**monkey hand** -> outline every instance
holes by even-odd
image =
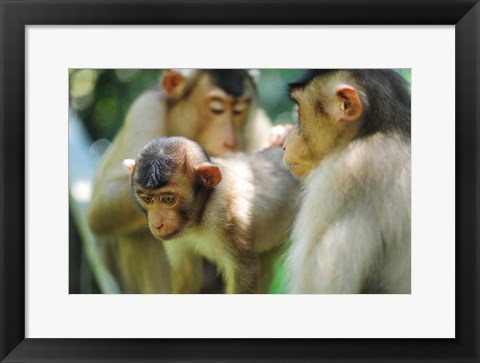
[[[264,144],[263,149],[265,149],[277,146],[282,146],[287,136],[291,129],[292,129],[293,125],[289,124],[286,124],[282,125],[277,125],[273,127],[272,128],[270,132],[269,140]]]

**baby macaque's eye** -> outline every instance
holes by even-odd
[[[153,197],[151,196],[145,195],[147,196],[142,196],[141,199],[147,204],[152,204],[153,202]]]
[[[176,199],[174,195],[170,194],[165,194],[161,196],[161,202],[167,205],[173,205],[176,201]]]

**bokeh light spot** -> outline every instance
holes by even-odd
[[[139,70],[137,69],[118,69],[114,71],[118,79],[122,82],[126,83],[131,81],[135,79],[139,74]]]
[[[70,92],[72,97],[79,98],[84,97],[90,94],[94,89],[97,77],[97,71],[92,69],[83,69],[76,72],[72,74],[71,81],[71,85]]]
[[[111,97],[106,97],[100,100],[99,100],[94,109],[94,121],[97,125],[101,126],[105,126],[110,124],[114,121],[118,111],[119,104],[117,98]]]

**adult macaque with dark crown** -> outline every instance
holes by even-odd
[[[122,165],[123,159],[134,158],[150,140],[163,136],[182,136],[200,142],[210,155],[217,156],[241,150],[252,151],[260,148],[267,142],[270,134],[271,124],[267,116],[258,106],[258,97],[252,76],[245,70],[169,70],[164,71],[159,87],[146,91],[134,103],[127,114],[125,122],[102,159],[98,168],[88,215],[89,226],[99,241],[105,263],[118,281],[123,293],[170,293],[170,273],[163,246],[150,234],[145,217],[131,198],[129,173]]]
[[[312,70],[298,81],[289,85],[290,98],[297,104],[298,121],[284,143],[284,160],[293,174],[301,178],[303,183],[301,207],[294,225],[287,262],[290,278],[290,293],[411,293],[411,189],[410,94],[408,85],[400,75],[393,70]]]

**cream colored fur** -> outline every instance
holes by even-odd
[[[397,137],[376,134],[351,142],[348,146],[329,155],[311,172],[304,182],[301,207],[293,228],[292,241],[287,260],[291,293],[411,293],[411,157],[410,142]]]

